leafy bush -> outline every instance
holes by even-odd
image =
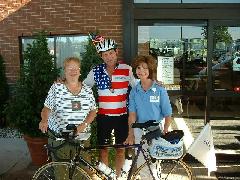
[[[13,93],[14,97],[10,100],[6,109],[7,118],[7,122],[12,126],[18,129],[21,133],[36,137],[43,136],[41,132],[38,128],[39,123],[41,119],[41,110],[43,107],[45,99],[52,83],[56,80],[60,70],[56,68],[54,64],[53,57],[50,53],[48,46],[46,35],[46,32],[41,32],[36,35],[33,44],[28,44],[26,51],[24,51],[24,63],[21,67],[20,76],[16,84],[15,89]]]

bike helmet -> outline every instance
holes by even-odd
[[[116,49],[117,48],[117,44],[116,44],[115,40],[109,39],[105,39],[102,41],[97,43],[95,46],[98,53],[104,52],[112,49]]]
[[[92,41],[95,46],[96,49],[98,53],[104,52],[112,49],[116,49],[117,48],[117,44],[116,44],[115,40],[111,39],[104,39],[102,36],[93,34],[94,33],[90,33],[89,35]]]

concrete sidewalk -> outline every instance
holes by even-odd
[[[30,155],[29,154],[27,145],[25,141],[21,138],[0,138],[0,147],[1,145],[0,152],[0,175],[6,173],[6,172],[15,171],[23,169],[27,167],[31,161]]]

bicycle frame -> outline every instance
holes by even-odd
[[[73,138],[59,138],[53,134],[55,136],[55,140],[63,140],[63,143],[54,147],[49,145],[47,145],[48,150],[49,154],[47,155],[52,155],[60,165],[62,161],[63,165],[67,162],[68,171],[69,179],[71,179],[74,175],[75,169],[77,169],[85,174],[90,178],[92,174],[96,174],[99,177],[103,179],[112,179],[113,176],[109,175],[106,175],[104,171],[99,170],[96,164],[85,158],[81,152],[84,152],[106,148],[122,148],[126,149],[131,148],[135,150],[135,156],[134,156],[128,173],[126,179],[130,180],[130,179],[138,177],[141,173],[145,172],[144,169],[148,171],[148,175],[144,177],[155,179],[156,175],[151,168],[151,164],[155,164],[155,158],[152,158],[149,152],[145,147],[145,143],[146,144],[151,141],[152,138],[156,137],[156,133],[154,129],[154,131],[147,132],[147,133],[143,135],[139,144],[127,145],[122,144],[108,145],[103,145],[95,147],[86,147],[80,142],[82,141],[77,141]],[[170,173],[173,180],[176,175],[172,174],[174,168],[179,166],[181,172],[181,168],[183,168],[184,174],[187,174],[182,176],[192,178],[192,173],[184,162],[182,162],[182,158],[171,160],[175,161],[174,166],[170,166],[170,170],[168,167],[166,170],[163,177],[168,178]],[[76,151],[72,157],[71,154],[71,149],[70,152],[70,156],[66,159],[61,159],[57,157],[56,151],[68,143],[76,147],[77,147]],[[135,169],[138,160],[140,156],[141,152],[143,156],[143,161],[141,165]],[[167,165],[163,159],[163,161],[159,161],[159,165],[162,166],[162,163],[168,166],[168,161]],[[43,171],[41,168],[39,174]],[[162,172],[160,168],[160,177]],[[145,128],[143,125],[141,128]],[[138,128],[140,127],[133,127]],[[48,168],[48,166],[45,167]],[[43,170],[44,171],[45,166]]]
[[[143,155],[144,159],[147,163],[151,174],[153,177],[152,169],[151,171],[149,161],[148,154],[142,147],[143,143],[142,140],[140,144],[126,145],[119,144],[113,145],[107,145],[96,147],[85,147],[81,148],[81,150],[86,151],[97,150],[103,148],[132,148],[137,149],[137,152],[134,158],[133,159],[128,175],[128,178],[126,179],[130,180],[134,172],[134,168],[137,163],[138,158],[141,152]],[[95,165],[91,163],[87,160],[83,158],[80,154],[80,151],[79,153],[76,157],[76,162],[74,163],[78,163],[83,165],[87,167],[92,173],[96,173],[98,177],[99,175],[101,178],[103,173],[99,170],[97,169]],[[106,177],[109,178],[111,177]],[[105,174],[104,176],[106,176]]]
[[[152,176],[153,176],[152,170],[151,170],[149,162],[150,157],[149,157],[148,153],[144,150],[142,146],[144,143],[143,139],[139,144],[127,145],[120,144],[110,145],[104,145],[96,147],[85,147],[78,143],[69,142],[71,143],[69,144],[75,145],[78,147],[77,151],[73,157],[73,158],[66,159],[62,159],[56,156],[55,151],[60,148],[64,146],[66,143],[70,143],[66,140],[67,141],[57,147],[53,147],[48,145],[47,147],[49,154],[53,154],[54,157],[57,161],[62,162],[70,162],[73,166],[73,170],[72,168],[68,176],[71,176],[76,166],[82,165],[92,172],[91,173],[95,174],[100,177],[104,177],[109,178],[111,177],[108,177],[102,172],[98,169],[96,167],[96,165],[95,165],[84,158],[81,154],[82,151],[86,152],[87,151],[98,150],[104,148],[130,148],[137,149],[137,152],[133,159],[128,175],[127,179],[130,180],[134,172],[134,168],[137,163],[138,158],[140,154],[141,153],[142,153],[145,161],[147,162],[149,170]]]

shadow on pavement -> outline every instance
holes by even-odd
[[[240,172],[216,172],[215,174],[218,180],[240,180]]]

